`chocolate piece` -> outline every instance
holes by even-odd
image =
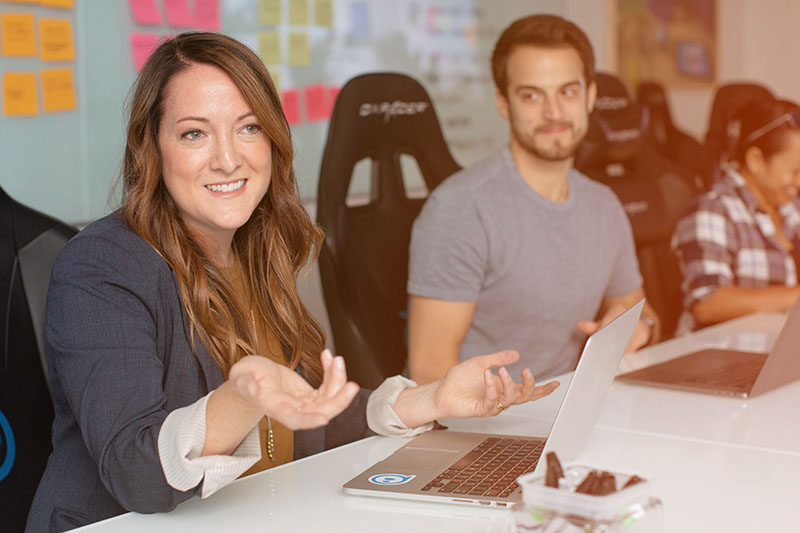
[[[559,479],[564,476],[562,467],[559,460],[554,452],[548,452],[547,457],[547,467],[545,483],[546,486],[557,488],[559,487]]]

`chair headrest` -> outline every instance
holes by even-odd
[[[742,83],[730,83],[720,86],[716,91],[712,106],[706,138],[706,145],[710,141],[725,144],[727,137],[727,127],[732,117],[745,105],[751,101],[764,98],[769,99],[774,97],[771,91],[760,84],[744,82]]]
[[[637,87],[636,94],[637,101],[642,107],[647,109],[649,113],[650,122],[657,120],[662,122],[664,126],[672,128],[673,124],[668,100],[663,86],[656,82],[645,81],[640,83]]]
[[[627,161],[639,151],[643,142],[643,134],[647,126],[646,114],[632,98],[624,83],[617,77],[611,74],[601,72],[596,75],[597,93],[597,100],[589,121],[589,129],[586,137],[581,146],[579,157],[581,166],[597,167]]]

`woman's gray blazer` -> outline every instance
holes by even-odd
[[[167,484],[158,456],[157,441],[162,422],[172,410],[189,405],[224,382],[223,375],[200,342],[196,341],[196,356],[191,350],[185,311],[174,274],[158,253],[131,230],[116,213],[88,226],[66,245],[53,267],[47,302],[47,358],[55,411],[52,452],[29,514],[27,532],[63,531],[129,511],[148,513],[168,511],[197,492],[200,485],[187,492],[176,491]],[[295,432],[295,459],[370,435],[366,424],[365,409],[368,391],[362,390],[349,408],[323,429]]]

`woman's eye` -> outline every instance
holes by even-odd
[[[257,133],[261,131],[261,127],[259,125],[255,124],[247,124],[243,129],[244,132],[249,134],[253,134]]]
[[[199,139],[202,135],[202,133],[198,130],[191,130],[184,132],[181,136],[181,138],[189,140],[195,140]]]

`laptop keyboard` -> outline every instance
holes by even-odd
[[[543,450],[545,440],[518,439],[512,438],[489,437],[452,465],[445,471],[420,490],[425,491],[474,496],[507,497],[517,489],[516,479],[523,474],[533,471]]]
[[[757,378],[763,366],[763,361],[755,358],[752,360],[737,362],[737,366],[732,366],[719,370],[711,372],[687,379],[687,381],[717,386],[745,389],[752,386]]]

